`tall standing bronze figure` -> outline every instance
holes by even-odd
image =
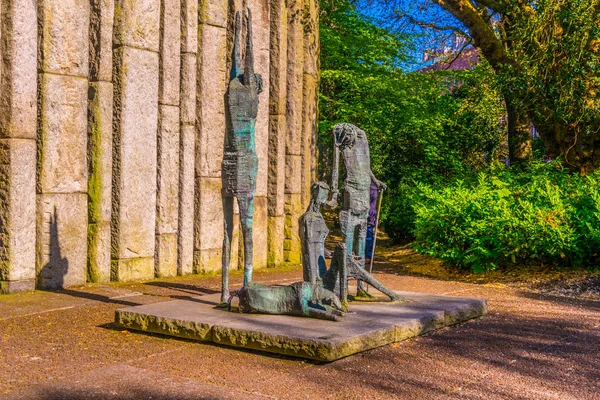
[[[346,178],[343,187],[343,202],[339,217],[347,255],[352,261],[356,258],[359,265],[364,271],[365,267],[365,247],[367,227],[367,221],[370,205],[370,186],[372,182],[381,190],[386,190],[386,185],[375,177],[371,169],[369,148],[366,133],[358,127],[348,123],[336,124],[333,129],[334,139],[334,160],[331,189],[334,194],[328,206],[333,207],[337,206],[338,197],[339,165],[340,153],[343,158],[346,174]],[[362,281],[358,280],[358,294],[367,295],[363,287]]]
[[[233,199],[237,198],[240,214],[240,219],[244,248],[244,285],[252,281],[253,251],[252,231],[254,208],[254,198],[258,165],[255,141],[255,126],[258,110],[258,94],[262,92],[262,79],[260,75],[254,73],[254,60],[252,40],[252,20],[250,8],[248,9],[247,20],[246,49],[243,70],[240,43],[241,39],[242,23],[240,13],[236,13],[234,40],[233,60],[229,85],[227,95],[227,103],[230,122],[225,141],[224,155],[222,167],[223,188],[222,192],[225,234],[223,244],[222,269],[222,290],[221,301],[225,304],[229,297],[229,275],[231,244],[233,228]]]

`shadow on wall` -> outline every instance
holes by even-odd
[[[68,271],[69,267],[68,259],[62,257],[59,240],[58,225],[58,214],[55,206],[53,213],[50,217],[49,225],[49,242],[46,248],[49,252],[45,259],[49,261],[43,266],[39,273],[37,283],[38,288],[49,290],[62,289],[64,286],[64,278]]]

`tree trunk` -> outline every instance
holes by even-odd
[[[600,167],[600,138],[594,132],[600,131],[600,125],[590,127],[589,132],[579,132],[572,128],[571,129],[563,123],[543,121],[533,121],[546,146],[547,155],[552,159],[560,159],[564,164],[564,166],[583,175],[589,174]]]
[[[527,115],[512,104],[512,103],[507,96],[505,100],[507,112],[508,126],[508,135],[509,159],[511,164],[526,164],[531,160],[532,152],[532,139],[530,129],[530,124]]]

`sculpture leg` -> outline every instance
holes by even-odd
[[[364,281],[389,297],[392,301],[396,301],[405,300],[389,289],[382,284],[370,274],[361,266],[355,262],[351,262],[349,266],[351,269],[350,273],[358,279]]]
[[[339,216],[342,236],[344,241],[345,245],[346,254],[352,254],[354,246],[354,233],[355,229],[354,222],[354,218],[349,210],[341,210]]]
[[[363,219],[361,215],[361,217],[357,217],[357,225],[358,229],[357,238],[357,261],[360,267],[364,270],[365,268],[365,252],[366,240],[367,226],[367,222],[366,215]],[[359,291],[364,290],[363,280],[357,280],[357,290]]]
[[[244,248],[244,285],[245,285],[252,281],[253,255],[253,221],[254,195],[245,195],[247,196],[240,195],[238,198],[238,203],[240,211],[240,221],[243,238]]]
[[[223,195],[222,199],[224,216],[224,236],[222,254],[222,287],[221,302],[222,304],[227,302],[229,298],[229,273],[231,250],[231,244],[233,229],[233,196],[227,195]]]

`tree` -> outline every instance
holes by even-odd
[[[553,158],[562,158],[569,167],[584,174],[591,172],[600,166],[600,0],[421,0],[416,8],[413,1],[397,0],[382,0],[379,4],[381,9],[388,10],[387,21],[394,20],[398,26],[409,22],[428,29],[434,29],[462,34],[480,51],[498,76],[509,119],[509,142],[512,158],[525,160],[530,152],[528,122],[533,122],[546,146],[546,153]],[[417,15],[437,5],[447,12],[446,17],[451,16],[455,19],[446,25]]]
[[[388,233],[395,238],[410,237],[414,219],[411,196],[416,190],[415,183],[443,184],[486,167],[491,162],[498,159],[506,134],[501,118],[504,111],[495,87],[495,76],[485,61],[473,70],[458,71],[404,72],[402,66],[412,45],[412,38],[392,33],[360,15],[349,0],[329,0],[321,4],[320,29],[321,42],[318,143],[320,176],[327,177],[332,161],[332,128],[336,123],[347,122],[355,124],[367,132],[371,154],[371,165],[375,175],[388,184],[389,190],[384,202],[383,222]]]

